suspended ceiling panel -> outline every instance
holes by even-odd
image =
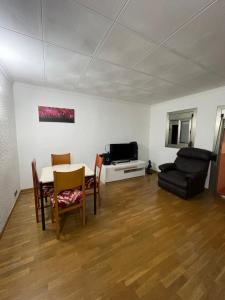
[[[56,87],[109,98],[146,103],[154,103],[182,96],[225,85],[225,28],[224,24],[225,14],[225,0],[191,0],[98,0],[0,0],[0,64],[14,80]]]

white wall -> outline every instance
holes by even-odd
[[[83,162],[93,168],[94,162],[95,154],[105,152],[105,145],[111,143],[137,141],[139,145],[139,159],[148,160],[149,128],[149,114],[150,107],[147,105],[124,102],[103,101],[99,98],[75,93],[41,87],[20,83],[15,83],[14,88],[15,110],[16,116],[17,136],[21,185],[22,189],[32,187],[31,166],[31,159],[36,158],[39,172],[42,166],[50,165],[50,154],[70,152],[72,155],[72,162]],[[38,121],[38,105],[72,108],[75,108],[76,120],[75,124],[61,123],[44,123]]]
[[[170,112],[185,109],[197,107],[197,118],[195,143],[195,147],[203,148],[209,150],[213,149],[214,134],[217,106],[220,105],[225,105],[225,87],[216,89],[185,97],[172,100],[157,104],[151,106],[150,119],[150,131],[149,152],[149,156],[153,163],[154,169],[157,169],[160,164],[168,162],[173,162],[176,156],[178,149],[165,147],[166,124],[167,112]]]
[[[9,215],[14,205],[16,199],[19,193],[19,178],[18,163],[17,148],[16,137],[15,118],[14,113],[13,92],[12,85],[10,81],[6,79],[1,70],[0,71],[0,232],[2,231]],[[17,196],[13,195],[17,189]]]

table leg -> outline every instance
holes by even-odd
[[[41,213],[42,227],[43,232],[45,229],[45,215],[44,208],[43,189],[43,185],[41,181],[40,184],[40,192],[41,208]]]
[[[96,194],[96,175],[94,175],[94,215],[96,215],[96,197],[97,199]]]

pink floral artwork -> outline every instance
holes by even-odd
[[[42,122],[57,122],[74,123],[75,121],[75,114],[74,109],[61,108],[51,107],[40,106],[38,107],[39,115],[39,121]]]

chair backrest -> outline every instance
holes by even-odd
[[[210,151],[202,149],[196,148],[183,148],[178,151],[176,160],[175,161],[176,166],[177,170],[187,173],[199,173],[199,172],[203,173],[207,173],[208,169],[209,163],[212,157],[212,153]]]
[[[54,171],[53,176],[54,174],[54,190],[55,194],[57,194],[62,191],[78,188],[84,192],[85,190],[85,167],[83,167],[79,169],[74,171],[68,172],[60,172]]]
[[[70,164],[71,162],[70,153],[65,153],[67,154],[51,154],[51,159],[52,165],[66,164]]]
[[[32,166],[32,173],[33,181],[34,195],[36,199],[38,199],[39,191],[39,180],[36,167],[36,161],[34,158],[31,164]]]
[[[100,180],[102,166],[103,162],[103,158],[98,154],[96,154],[95,167],[94,171],[97,178]]]

